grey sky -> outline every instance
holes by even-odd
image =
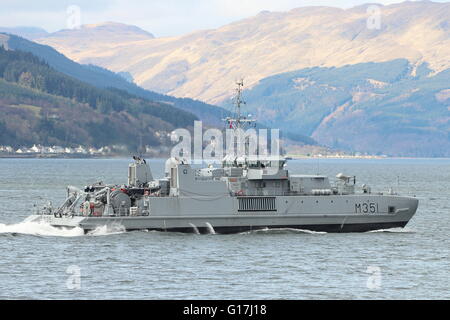
[[[0,0],[0,26],[6,27],[23,26],[32,26],[41,27],[51,32],[66,28],[67,22],[67,8],[71,5],[78,5],[81,10],[81,24],[87,24],[111,21],[136,25],[152,33],[156,36],[173,36],[201,29],[216,28],[231,22],[254,15],[263,10],[276,11],[285,11],[302,6],[317,5],[335,6],[345,8],[373,1],[367,0],[343,0],[339,1],[325,0],[151,0],[147,1],[137,0],[41,0],[37,1],[21,0]],[[380,0],[376,3],[386,4],[402,2],[398,0]]]

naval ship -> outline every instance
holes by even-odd
[[[235,233],[274,228],[286,228],[325,232],[365,232],[374,230],[404,227],[417,211],[418,203],[417,198],[398,195],[390,189],[387,193],[373,192],[369,186],[356,187],[356,177],[339,173],[333,181],[323,175],[292,174],[288,171],[286,158],[265,159],[242,156],[238,157],[226,155],[219,167],[211,166],[196,168],[182,158],[172,157],[165,162],[165,176],[154,180],[149,164],[141,157],[135,156],[128,168],[128,180],[126,185],[97,183],[82,188],[68,187],[66,200],[58,207],[46,206],[30,217],[28,221],[45,222],[57,227],[68,228],[78,227],[88,232],[102,226],[119,226],[127,230],[152,230],[197,233]],[[240,96],[242,83],[238,83],[238,94],[236,100],[238,110],[236,117],[223,119],[232,127],[238,128],[252,121],[240,114],[241,101]]]

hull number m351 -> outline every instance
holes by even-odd
[[[378,203],[369,202],[367,203],[356,203],[355,206],[355,213],[377,213],[379,212],[378,207]]]

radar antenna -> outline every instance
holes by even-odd
[[[235,97],[233,99],[233,103],[235,107],[235,117],[228,117],[223,119],[228,125],[230,129],[241,129],[249,124],[255,123],[255,120],[249,118],[249,116],[245,117],[241,116],[241,105],[245,105],[246,103],[242,98],[242,93],[244,84],[243,79],[236,82],[237,88],[235,89],[236,93]]]

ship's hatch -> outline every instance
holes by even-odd
[[[239,203],[238,211],[276,211],[276,206],[275,197],[238,197],[238,205]]]

